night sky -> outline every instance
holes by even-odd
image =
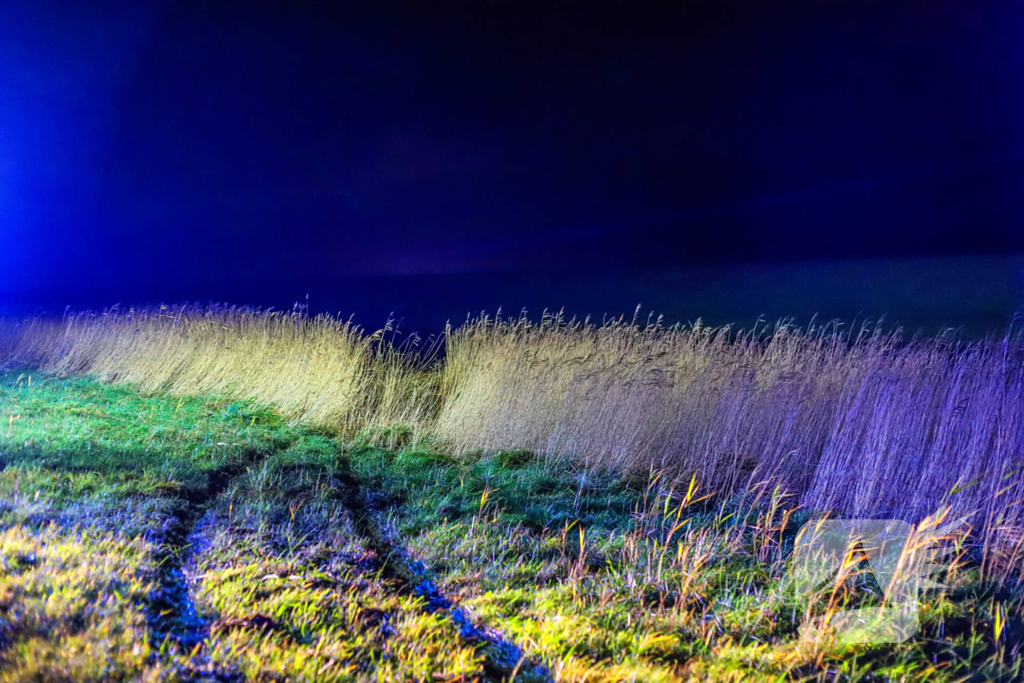
[[[328,282],[353,276],[523,277],[601,279],[618,300],[641,302],[646,292],[621,290],[655,272],[767,272],[793,262],[807,272],[806,291],[835,286],[818,265],[863,258],[899,263],[937,257],[1003,256],[1024,252],[1024,9],[1019,2],[683,2],[667,3],[529,2],[303,3],[155,2],[0,2],[0,292],[103,290],[159,296],[225,299],[249,282]],[[1005,284],[994,294],[1004,309],[1018,284]],[[460,317],[462,302],[453,300],[444,315]],[[714,292],[702,292],[700,302],[714,306]]]

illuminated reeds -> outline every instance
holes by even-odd
[[[218,306],[190,306],[92,313],[0,326],[0,354],[56,374],[88,374],[109,382],[129,382],[144,389],[179,394],[223,394],[275,407],[291,419],[325,426],[346,437],[399,425],[457,454],[478,450],[525,449],[588,467],[646,474],[653,470],[686,480],[695,475],[704,489],[729,494],[752,481],[777,480],[806,507],[870,517],[890,515],[914,521],[947,504],[957,516],[972,514],[975,527],[1013,529],[1024,523],[1024,356],[1019,337],[964,342],[951,335],[905,340],[876,326],[849,331],[834,323],[801,328],[785,323],[744,332],[698,325],[670,328],[618,319],[598,325],[546,315],[538,324],[525,318],[478,318],[448,332],[443,362],[430,365],[383,342],[384,332],[368,335],[351,323],[331,317]]]

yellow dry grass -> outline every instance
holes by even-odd
[[[59,320],[41,319],[6,325],[0,335],[0,347],[12,361],[59,375],[86,374],[105,382],[128,382],[147,391],[184,395],[223,395],[273,407],[291,419],[325,427],[349,437],[370,426],[424,423],[418,412],[425,403],[418,398],[429,391],[413,360],[380,341],[384,331],[368,336],[352,323],[327,316],[308,317],[297,311],[279,312],[220,306],[163,306],[149,309],[110,310],[100,314],[84,313]]]
[[[391,434],[396,424],[453,452],[526,449],[588,467],[699,478],[703,489],[731,493],[754,480],[777,479],[806,506],[860,516],[890,515],[917,520],[945,504],[958,516],[972,514],[975,527],[1000,528],[1024,522],[1024,356],[1019,337],[963,342],[951,335],[905,340],[876,326],[849,331],[835,323],[801,328],[785,323],[744,332],[698,325],[670,328],[620,319],[598,324],[546,316],[540,321],[483,317],[446,333],[444,361],[429,364],[384,342],[385,330],[369,335],[350,323],[333,317],[237,308],[185,306],[86,314],[0,326],[0,356],[58,374],[88,374],[108,382],[129,382],[147,390],[184,394],[221,394],[272,406],[294,420],[325,426],[343,436]]]
[[[957,516],[972,514],[975,526],[1004,525],[1021,518],[1024,483],[1024,358],[1019,338],[962,342],[950,334],[935,338],[903,340],[898,333],[871,326],[849,332],[835,324],[797,328],[784,322],[771,328],[735,333],[729,328],[640,326],[622,319],[598,325],[562,320],[556,316],[540,321],[481,319],[450,332],[441,383],[445,397],[433,431],[456,451],[526,448],[558,459],[569,455],[585,465],[619,470],[660,471],[686,478],[696,473],[704,488],[728,493],[753,481],[778,479],[809,508],[834,510],[853,516],[919,519],[948,504]]]

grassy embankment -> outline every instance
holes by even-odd
[[[451,337],[444,364],[428,370],[333,321],[219,312],[191,317],[152,314],[4,329],[7,356],[57,375],[89,374],[130,388],[21,372],[2,377],[0,502],[1,680],[243,680],[468,680],[476,677],[573,680],[1013,680],[1019,677],[1024,600],[1016,582],[1020,565],[1006,529],[1019,522],[1014,472],[1020,430],[1019,350],[928,341],[899,346],[878,334],[852,345],[828,332],[728,339],[711,331],[476,324]],[[888,485],[878,477],[895,459],[909,480],[938,474],[954,493],[929,499],[918,486],[909,503],[881,495],[875,509],[924,517],[928,505],[947,503],[956,514],[977,509],[973,536],[957,535],[958,563],[940,578],[952,589],[923,599],[921,634],[901,645],[800,644],[796,626],[806,618],[877,600],[878,586],[855,567],[815,600],[797,599],[784,584],[794,532],[818,500],[835,510],[859,512]],[[857,462],[843,446],[874,459]],[[873,478],[866,494],[856,473]]]

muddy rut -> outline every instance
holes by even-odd
[[[150,595],[145,613],[155,647],[184,655],[193,655],[179,673],[183,679],[238,683],[247,680],[238,670],[212,666],[202,654],[203,645],[210,634],[211,622],[203,617],[194,602],[185,569],[193,556],[196,540],[194,533],[199,522],[236,477],[244,473],[263,458],[251,453],[241,463],[207,472],[207,487],[181,490],[158,537],[154,559],[156,587]],[[340,502],[348,509],[356,532],[375,558],[373,567],[396,591],[421,597],[425,612],[443,614],[458,627],[461,639],[484,657],[480,679],[495,683],[514,680],[526,683],[554,681],[551,672],[545,666],[528,658],[522,648],[496,631],[476,624],[465,610],[455,605],[435,584],[428,569],[385,533],[378,516],[388,506],[386,494],[366,487],[350,470],[335,473],[345,492]]]
[[[243,683],[247,678],[237,669],[213,665],[203,656],[202,647],[210,633],[210,623],[202,617],[193,600],[185,567],[193,553],[194,543],[193,533],[198,522],[228,487],[234,478],[242,474],[261,459],[258,454],[246,454],[241,462],[207,472],[207,487],[183,489],[173,505],[170,516],[163,526],[153,558],[156,588],[151,592],[146,610],[146,617],[156,648],[167,649],[176,654],[191,655],[189,663],[177,665],[180,680],[224,683]]]
[[[472,646],[484,657],[483,680],[496,682],[507,681],[534,682],[553,681],[552,675],[545,666],[527,657],[522,647],[503,637],[499,632],[476,625],[465,610],[455,605],[435,584],[428,568],[414,558],[384,532],[379,516],[386,508],[387,497],[380,492],[366,488],[350,471],[337,475],[348,491],[345,503],[352,514],[355,528],[367,546],[379,559],[379,571],[395,585],[397,590],[413,594],[423,599],[424,609],[431,613],[443,613],[457,625],[463,641]]]

